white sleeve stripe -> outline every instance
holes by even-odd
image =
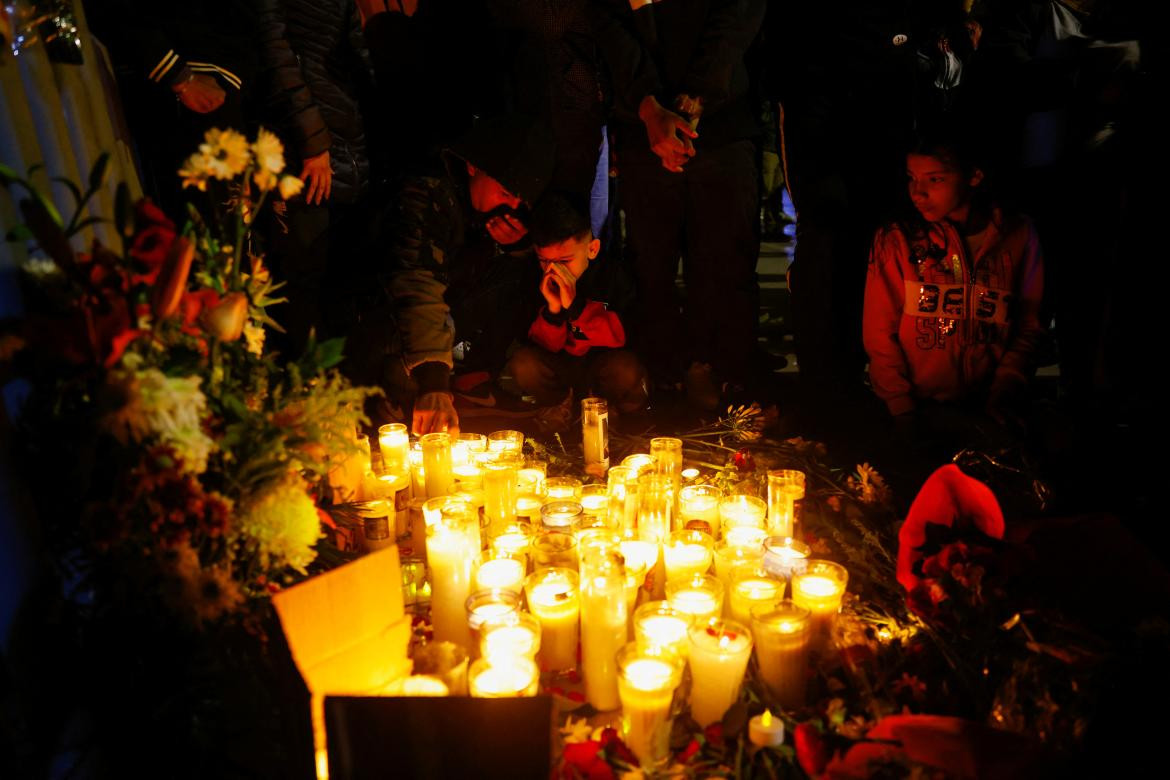
[[[188,65],[191,69],[196,71],[216,73],[220,75],[231,84],[238,89],[241,87],[242,81],[238,76],[223,68],[212,63],[188,61]]]
[[[178,55],[173,50],[169,50],[150,73],[148,79],[154,81],[159,81],[178,59]]]

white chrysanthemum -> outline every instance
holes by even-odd
[[[210,170],[211,164],[207,156],[200,152],[196,152],[186,159],[177,173],[182,180],[182,188],[193,186],[201,191],[205,191]]]
[[[246,138],[235,130],[212,128],[205,133],[205,143],[200,145],[199,150],[206,160],[208,174],[214,178],[224,180],[234,178],[243,172],[249,163],[250,157],[249,145]]]
[[[277,136],[268,130],[261,128],[258,132],[256,140],[252,145],[252,151],[259,171],[266,172],[275,176],[283,171],[285,165],[283,145]]]
[[[237,541],[241,541],[248,550],[258,553],[261,566],[267,569],[291,568],[302,573],[317,556],[313,546],[321,536],[320,520],[315,504],[305,491],[300,479],[276,484],[247,504],[237,516],[233,534]]]
[[[263,325],[259,324],[255,324],[250,321],[244,325],[243,334],[246,343],[246,347],[249,352],[257,356],[262,356],[265,339],[265,331]]]
[[[201,473],[206,469],[208,457],[215,448],[214,442],[203,430],[202,423],[207,407],[206,398],[200,389],[201,377],[168,377],[157,369],[152,368],[142,371],[121,371],[110,375],[111,388],[124,396],[124,404],[105,419],[105,427],[120,440],[140,442],[152,438],[172,447],[188,472]]]
[[[289,175],[280,177],[279,186],[280,195],[283,200],[288,200],[301,192],[304,186],[303,180],[297,177]]]

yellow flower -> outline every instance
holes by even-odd
[[[246,169],[250,160],[249,146],[246,137],[232,129],[222,130],[218,128],[211,128],[204,136],[205,143],[200,145],[199,150],[207,161],[207,173],[217,179],[224,180],[236,177]]]
[[[193,186],[202,191],[206,191],[208,173],[210,166],[210,162],[206,156],[199,151],[189,157],[183,164],[178,173],[182,180],[182,188]]]
[[[304,184],[303,180],[294,176],[288,175],[280,177],[279,186],[280,195],[283,200],[288,200],[300,193],[303,188]]]
[[[265,340],[265,331],[262,324],[255,324],[249,322],[244,325],[243,334],[246,343],[246,347],[249,352],[259,357],[263,355],[263,348]]]
[[[258,132],[256,140],[252,145],[252,152],[256,161],[258,173],[263,172],[270,174],[275,182],[275,175],[281,173],[285,166],[283,145],[277,136],[262,127]]]
[[[315,504],[307,494],[303,482],[298,478],[292,478],[271,487],[253,500],[238,514],[233,537],[258,555],[261,566],[266,569],[280,569],[288,567],[303,573],[316,556],[314,545],[321,535],[319,516]]]
[[[269,192],[278,186],[278,178],[272,172],[259,167],[253,174],[253,181],[261,192]]]

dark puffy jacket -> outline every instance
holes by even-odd
[[[290,172],[299,173],[299,161],[329,150],[333,172],[332,200],[350,203],[359,198],[370,182],[370,165],[360,97],[368,91],[371,80],[358,14],[351,0],[260,0],[263,59],[269,81],[268,114],[290,147],[287,154]]]

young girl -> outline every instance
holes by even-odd
[[[969,162],[954,141],[942,140],[920,143],[907,157],[908,190],[919,217],[879,229],[871,249],[864,307],[864,343],[870,359],[870,374],[874,390],[894,416],[910,414],[925,401],[954,401],[982,405],[1002,423],[1026,388],[1036,345],[1044,330],[1038,318],[1043,290],[1043,265],[1036,232],[1027,217],[1006,214],[988,202],[981,190],[984,172]]]

